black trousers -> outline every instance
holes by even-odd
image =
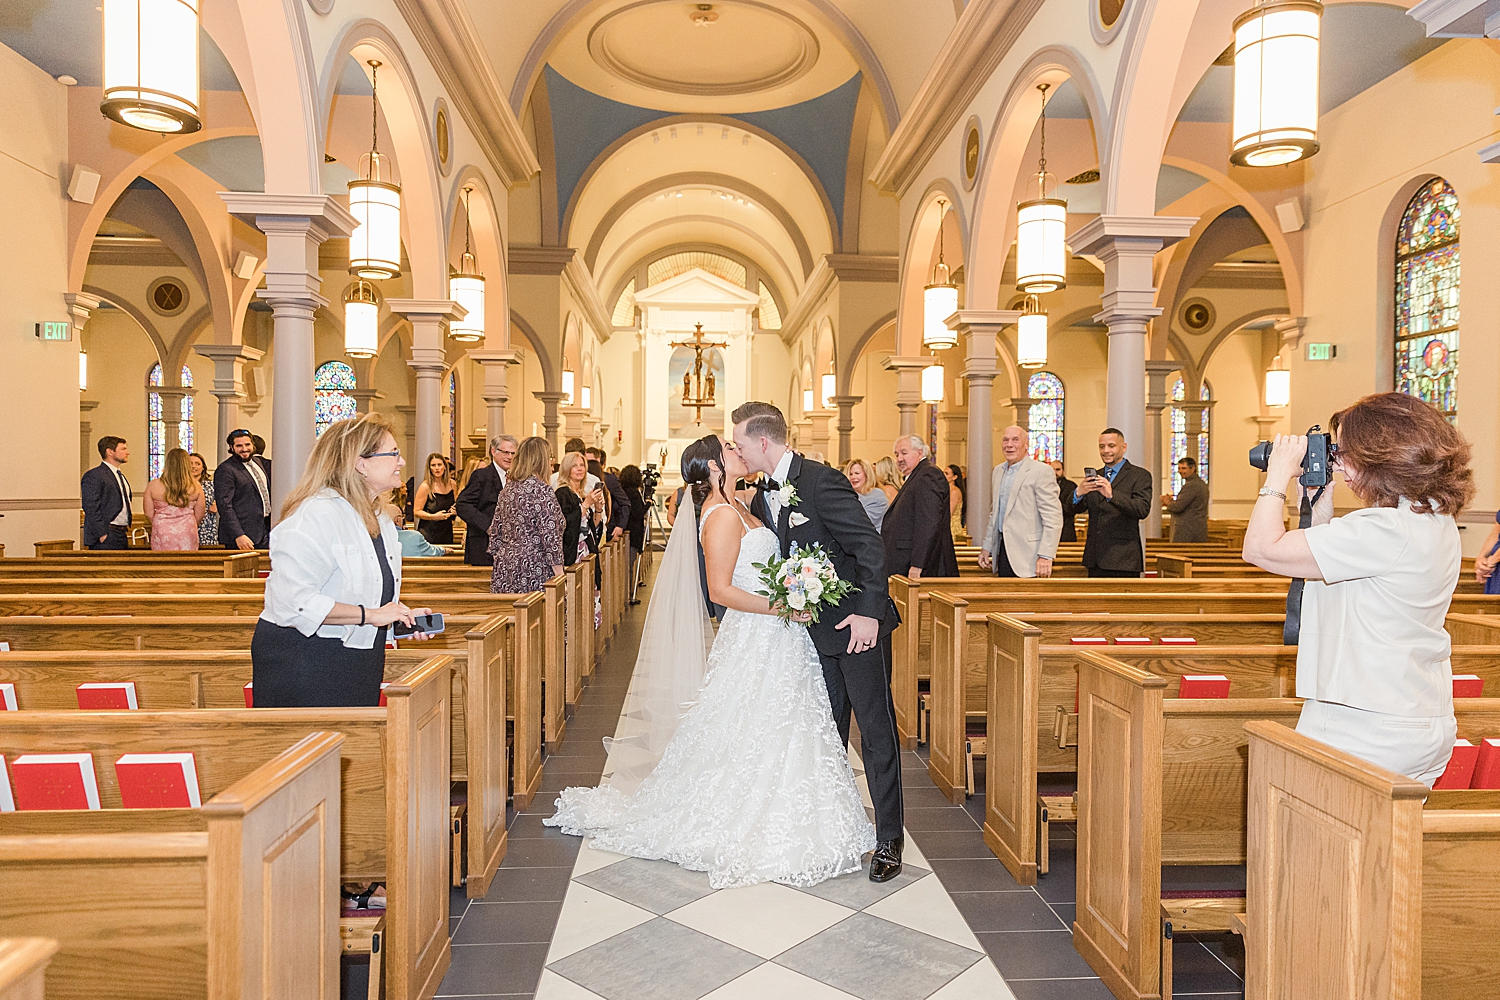
[[[1002,533],[998,537],[998,541],[993,558],[993,570],[996,577],[1013,578],[1017,576],[1008,558]]]
[[[304,635],[295,628],[278,626],[261,618],[257,623],[252,641],[253,701],[256,708],[289,707],[372,707],[378,705],[385,660],[384,637],[379,635],[371,649],[346,648],[339,639]]]
[[[889,636],[885,636],[870,650],[860,653],[819,654],[833,714],[840,738],[846,747],[849,739],[851,712],[858,721],[862,740],[861,755],[875,813],[877,841],[891,841],[903,836],[903,807],[900,765],[900,750],[891,691],[891,649]]]
[[[85,547],[90,550],[128,550],[128,539],[127,528],[122,525],[116,525],[110,524],[108,528],[108,534],[104,542],[90,541]]]
[[[1107,569],[1099,567],[1088,567],[1088,577],[1093,578],[1139,578],[1142,573],[1138,570],[1119,570]]]

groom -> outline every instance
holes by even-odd
[[[860,728],[864,768],[875,811],[877,844],[870,862],[869,879],[885,883],[901,872],[903,825],[899,751],[890,686],[889,644],[882,641],[900,620],[888,593],[883,544],[847,479],[836,470],[805,458],[787,448],[787,425],[781,410],[768,403],[751,401],[733,410],[733,440],[750,471],[764,474],[750,512],[777,532],[783,558],[793,544],[807,547],[820,542],[840,577],[858,589],[821,614],[821,622],[809,624],[809,633],[819,653],[834,719],[843,742],[848,743],[851,708]]]

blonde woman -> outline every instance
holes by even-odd
[[[167,453],[161,476],[149,482],[144,494],[144,511],[151,524],[151,549],[158,551],[190,551],[199,548],[199,525],[205,514],[206,503],[203,490],[193,473],[189,455],[184,449],[174,448]]]
[[[429,608],[410,609],[399,600],[402,556],[396,527],[381,498],[401,484],[404,461],[397,447],[394,424],[384,414],[368,413],[357,418],[333,423],[316,442],[302,478],[284,502],[281,519],[270,534],[272,569],[265,586],[265,606],[251,642],[255,707],[377,706],[384,669],[386,629],[397,621],[411,626],[416,616],[431,613]]]
[[[885,494],[889,503],[893,503],[904,481],[893,459],[888,455],[877,460],[873,467],[876,487]]]
[[[563,552],[565,565],[572,565],[589,552],[597,551],[597,540],[605,508],[604,489],[597,484],[592,491],[586,493],[589,470],[586,459],[578,451],[565,454],[559,465],[556,496],[564,517]]]
[[[875,470],[864,459],[853,459],[845,466],[844,471],[851,485],[859,496],[861,504],[877,532],[880,531],[884,516],[890,502],[889,498],[883,490],[877,486]]]
[[[418,529],[426,540],[435,545],[452,545],[454,540],[453,523],[456,514],[456,488],[451,475],[451,468],[446,458],[437,452],[428,456],[423,480],[417,487],[413,505],[413,511]]]
[[[564,519],[557,497],[546,481],[550,475],[551,447],[545,438],[529,437],[521,442],[507,474],[507,484],[498,495],[489,534],[489,551],[493,560],[491,593],[523,593],[541,590],[545,582],[563,571],[564,555],[562,539]]]

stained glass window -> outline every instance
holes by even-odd
[[[1395,389],[1431,403],[1451,420],[1456,418],[1456,385],[1459,345],[1460,250],[1459,241],[1460,211],[1457,195],[1444,179],[1435,178],[1416,192],[1401,218],[1396,247]]]
[[[759,324],[762,329],[769,330],[780,330],[782,326],[782,319],[775,299],[767,285],[762,280],[759,284]]]
[[[1053,373],[1042,371],[1031,375],[1027,387],[1027,396],[1038,401],[1030,405],[1028,421],[1032,457],[1042,462],[1063,461],[1065,402],[1065,392],[1061,380]]]
[[[626,285],[616,303],[612,317],[612,325],[616,327],[633,327],[635,322],[636,296],[636,279],[632,278]]]
[[[1170,443],[1172,488],[1171,492],[1174,496],[1181,490],[1182,478],[1177,469],[1177,463],[1185,456],[1193,454],[1197,462],[1197,474],[1207,483],[1209,475],[1210,408],[1204,407],[1201,412],[1201,426],[1195,449],[1189,450],[1187,430],[1187,408],[1173,405],[1170,410],[1171,439]],[[1185,401],[1185,384],[1179,377],[1173,385],[1171,400],[1178,402]],[[1200,399],[1205,402],[1211,400],[1211,389],[1205,381],[1200,388]]]
[[[447,381],[448,437],[449,446],[448,455],[455,468],[459,467],[459,451],[457,433],[457,389],[456,370],[450,371]]]
[[[154,391],[148,393],[148,470],[150,478],[157,478],[161,474],[167,450],[167,424],[168,420],[162,395]],[[176,416],[177,432],[177,446],[190,452],[194,450],[194,399],[189,393],[181,396]],[[163,387],[163,374],[160,362],[151,369],[148,378],[148,384],[153,387]],[[181,370],[179,386],[190,388],[194,385],[192,372],[185,364]]]
[[[314,381],[315,397],[315,435],[320,436],[333,422],[354,418],[357,414],[356,399],[348,392],[358,387],[352,367],[341,361],[330,361],[316,368]]]

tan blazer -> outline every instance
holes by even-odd
[[[1055,559],[1062,527],[1062,514],[1056,477],[1049,465],[1030,458],[1023,458],[1014,472],[1005,512],[999,512],[1001,482],[1006,467],[1004,462],[996,466],[992,475],[992,509],[981,547],[993,555],[1002,523],[1006,551],[1011,567],[1017,576],[1029,578],[1036,576],[1036,560],[1040,557]]]

